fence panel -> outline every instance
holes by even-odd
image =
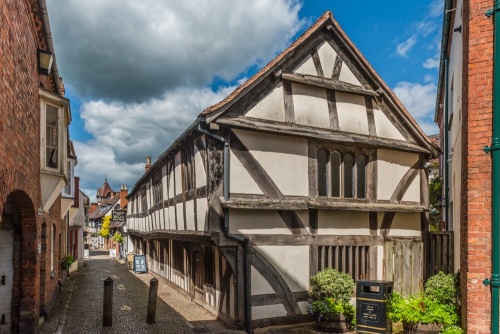
[[[454,267],[453,263],[454,253],[454,238],[453,231],[439,231],[435,232],[426,232],[425,255],[425,280],[441,271],[445,273],[454,273]]]

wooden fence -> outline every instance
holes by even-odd
[[[453,231],[440,231],[436,232],[426,232],[425,253],[425,262],[424,277],[425,281],[430,277],[441,271],[445,273],[454,273],[454,238]]]
[[[385,244],[385,280],[393,281],[394,286],[393,287],[394,291],[406,295],[418,293],[422,291],[423,287],[423,243],[414,241],[387,241]]]

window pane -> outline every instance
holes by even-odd
[[[346,154],[344,158],[344,197],[347,198],[352,198],[354,197],[353,190],[353,174],[354,160],[352,155],[348,154]]]
[[[318,196],[327,196],[327,189],[328,189],[327,185],[328,183],[327,174],[328,152],[324,149],[320,149],[317,153],[318,175],[317,174],[318,190]]]
[[[46,107],[46,163],[47,166],[53,168],[58,168],[58,111],[57,107],[47,104]]]
[[[366,160],[364,156],[360,155],[359,154],[356,158],[356,188],[357,188],[356,192],[357,198],[366,198]]]
[[[334,197],[340,197],[340,182],[341,160],[341,156],[339,152],[335,152],[331,154],[331,196]]]

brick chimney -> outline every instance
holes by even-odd
[[[147,171],[151,166],[151,157],[147,157],[146,160],[145,171]]]
[[[120,206],[122,210],[128,203],[128,199],[127,201],[126,197],[128,194],[128,192],[127,185],[125,184],[123,185],[122,186],[120,192]]]

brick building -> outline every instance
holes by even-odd
[[[0,272],[0,333],[36,333],[40,316],[49,313],[57,295],[58,281],[65,281],[59,261],[66,253],[66,230],[69,209],[73,203],[72,197],[62,198],[63,188],[74,180],[68,172],[68,152],[70,145],[68,129],[71,118],[68,100],[64,98],[64,88],[56,66],[45,0],[7,0],[0,3],[0,59],[2,66],[0,77]]]
[[[492,217],[491,213],[492,175],[492,159],[490,154],[485,154],[483,147],[491,144],[492,132],[493,72],[493,44],[494,18],[486,15],[486,11],[494,6],[494,1],[476,0],[445,0],[440,70],[435,119],[440,128],[441,147],[443,152],[441,161],[444,184],[443,191],[443,220],[448,230],[453,231],[454,237],[454,268],[460,272],[462,301],[461,299],[462,325],[467,333],[488,333],[492,332],[491,311],[492,301],[491,287],[483,285],[483,280],[491,278],[492,272]]]

